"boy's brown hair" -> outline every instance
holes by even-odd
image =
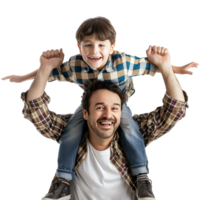
[[[114,28],[109,20],[103,17],[95,17],[97,18],[92,18],[88,19],[81,24],[76,33],[76,38],[79,45],[85,36],[89,36],[93,34],[95,34],[99,40],[103,41],[106,40],[110,40],[111,44],[114,44],[115,42],[116,36],[116,32]]]

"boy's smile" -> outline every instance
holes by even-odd
[[[110,53],[111,55],[114,48],[115,44],[111,45],[110,40],[107,40],[101,41],[97,38],[95,34],[92,35],[84,37],[83,41],[79,44],[78,45],[80,52],[85,62],[92,68],[99,69],[97,70],[102,70],[105,66],[107,62]]]

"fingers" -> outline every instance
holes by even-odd
[[[200,68],[200,63],[195,61],[190,62],[191,66],[192,64],[194,68],[195,67]]]
[[[152,54],[152,49],[151,44],[148,49],[146,51],[147,56],[151,54]]]
[[[64,57],[64,54],[62,48],[60,50],[60,56],[63,60]]]
[[[194,62],[187,64],[191,67],[196,67],[197,68],[199,64]]]
[[[154,45],[152,49],[154,54],[157,54],[157,47]]]
[[[5,77],[4,77],[0,80],[4,80],[9,79],[13,76],[7,76]]]
[[[157,48],[157,54],[161,55],[161,47],[159,45]]]
[[[163,47],[161,47],[161,55],[164,55],[165,48]]]
[[[166,48],[158,46],[155,46],[155,44],[152,48],[151,46],[151,44],[148,49],[146,51],[147,54],[155,54],[164,55],[164,53],[166,49]]]
[[[63,54],[62,49],[60,49],[60,53],[58,49],[54,50],[53,49],[49,51],[48,49],[47,51],[42,53],[42,56],[46,58],[46,59],[55,58],[55,57],[59,58],[61,55],[62,52],[62,57],[64,57],[64,52]]]
[[[163,47],[157,46],[154,45],[152,48],[152,54],[158,54],[162,56],[167,53],[168,53],[168,50],[167,49]]]

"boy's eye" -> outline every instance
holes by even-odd
[[[99,46],[104,47],[104,45],[101,45]]]
[[[86,44],[86,47],[91,46],[89,43],[87,46]],[[100,44],[100,46],[104,47],[104,45]]]
[[[92,46],[90,45],[86,45],[86,47]]]

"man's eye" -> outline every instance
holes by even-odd
[[[114,107],[113,110],[118,110],[118,108],[116,107]]]
[[[104,47],[104,45],[100,45],[100,47]]]
[[[104,108],[102,107],[97,107],[97,109],[102,110]]]
[[[104,107],[99,107],[96,109],[102,108]],[[119,109],[117,108],[112,108],[117,110]]]

